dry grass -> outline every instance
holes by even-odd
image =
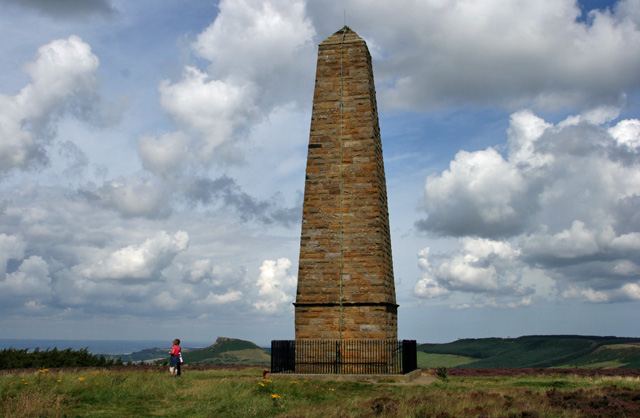
[[[42,393],[31,391],[16,394],[17,395],[3,398],[1,409],[2,416],[6,418],[55,418],[62,417],[67,408],[64,404],[64,395],[56,395],[48,393]]]

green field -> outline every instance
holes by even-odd
[[[428,417],[555,417],[576,418],[584,416],[613,417],[629,416],[640,407],[640,382],[638,378],[580,378],[575,376],[450,378],[425,385],[297,380],[285,377],[262,379],[262,368],[248,368],[237,370],[186,371],[181,378],[170,377],[164,368],[145,369],[133,366],[123,370],[41,371],[0,375],[0,415],[7,418],[110,417],[172,417],[181,418],[238,417],[292,417],[322,418],[387,416],[419,418]]]
[[[627,368],[640,369],[640,345],[634,344],[619,344],[615,345],[605,345],[600,347],[589,354],[573,361],[565,363],[562,367],[577,367],[598,369],[609,368]]]
[[[432,354],[421,352],[417,352],[417,360],[418,368],[427,369],[432,369],[440,367],[445,367],[450,368],[470,364],[478,359],[450,354]]]

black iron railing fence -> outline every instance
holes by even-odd
[[[340,374],[405,374],[417,369],[417,346],[415,340],[274,340],[271,344],[271,373]]]

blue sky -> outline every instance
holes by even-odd
[[[637,313],[640,307],[640,168],[640,1],[409,1],[397,2],[272,0],[190,1],[187,5],[172,1],[66,0],[0,0],[0,51],[0,206],[0,332],[5,338],[150,339],[214,340],[218,335],[265,342],[293,337],[293,302],[295,294],[304,174],[318,44],[346,23],[367,41],[373,59],[387,180],[399,319],[399,337],[426,342],[448,342],[457,338],[557,334],[640,336]]]

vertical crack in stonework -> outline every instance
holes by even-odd
[[[316,78],[307,162],[297,292],[295,306],[295,323],[296,339],[397,339],[397,315],[385,176],[371,58],[365,41],[346,26],[319,44]]]

